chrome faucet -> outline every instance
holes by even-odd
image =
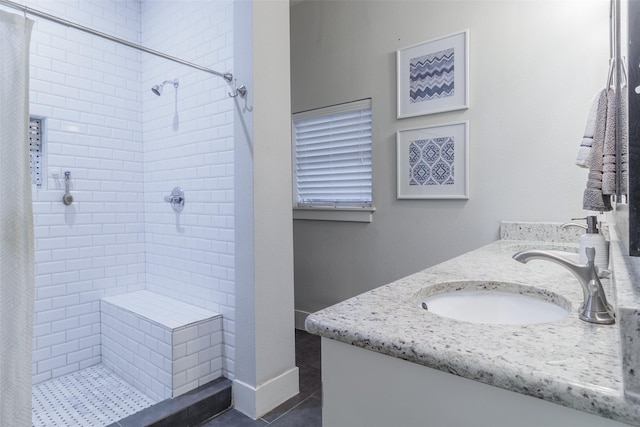
[[[536,259],[551,261],[564,267],[571,271],[578,280],[582,288],[584,300],[579,309],[579,318],[590,323],[603,324],[615,324],[615,314],[613,309],[608,303],[601,283],[598,276],[598,269],[594,262],[595,256],[595,249],[591,247],[587,247],[586,252],[588,263],[585,265],[576,264],[560,256],[544,250],[536,250],[522,251],[513,255],[514,260],[524,263]]]

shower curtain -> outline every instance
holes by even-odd
[[[0,192],[2,199],[0,203],[0,426],[31,426],[31,376],[34,285],[34,245],[28,134],[29,119],[28,78],[29,45],[33,21],[25,17],[0,10]]]

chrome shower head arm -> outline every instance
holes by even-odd
[[[158,85],[154,85],[151,90],[155,95],[159,96],[162,94],[163,88],[166,84],[171,84],[177,89],[179,85],[179,81],[177,77],[173,80],[165,80],[162,84]]]
[[[178,88],[179,84],[179,80],[177,78],[173,80],[165,80],[162,84],[163,86],[167,84],[171,84],[175,87],[173,88]]]

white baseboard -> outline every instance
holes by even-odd
[[[305,323],[306,317],[310,315],[312,313],[300,310],[295,310],[295,327],[296,329],[305,330]]]
[[[233,382],[232,392],[233,392],[234,409],[235,409],[252,418],[257,419],[264,415],[282,403],[299,393],[299,373],[297,367],[293,367],[282,374],[258,386],[253,386],[236,379]]]

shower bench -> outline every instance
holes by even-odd
[[[122,378],[156,401],[179,396],[222,375],[222,318],[220,314],[149,291],[144,290],[108,297],[101,299],[101,341],[102,363]]]

